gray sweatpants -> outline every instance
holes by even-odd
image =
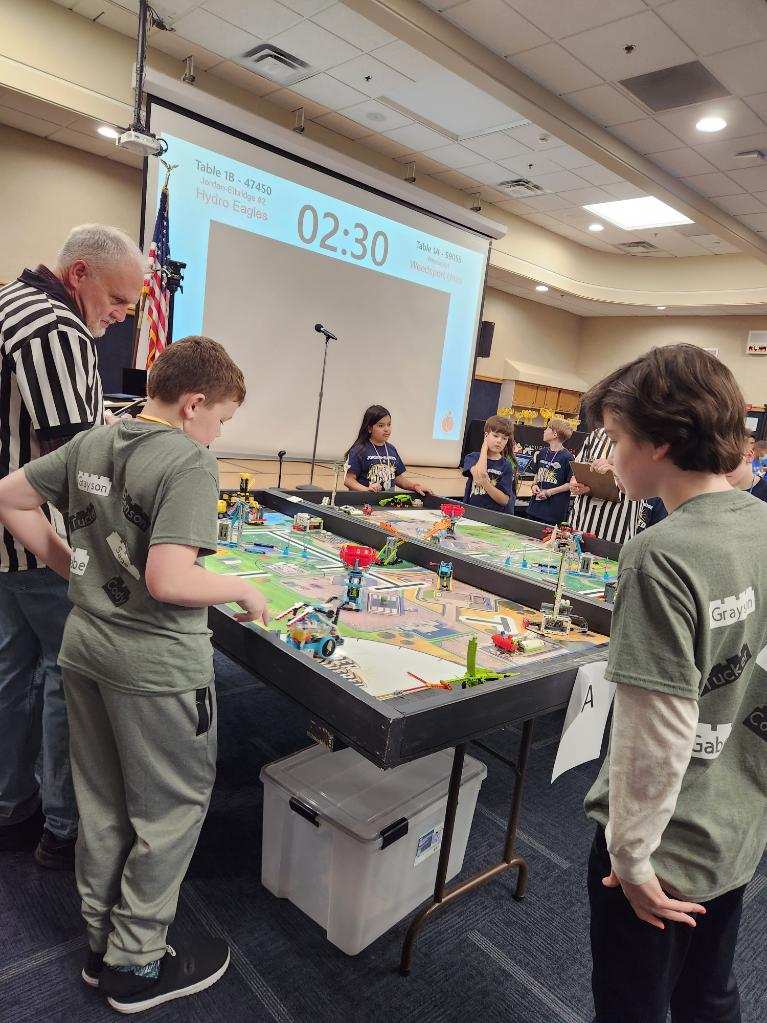
[[[63,674],[69,719],[72,772],[80,819],[76,853],[76,879],[91,950],[106,953],[105,961],[111,965],[150,963],[164,956],[167,930],[174,919],[179,893],[208,808],[215,775],[217,740],[214,682],[204,689],[166,697],[124,692],[65,668]]]

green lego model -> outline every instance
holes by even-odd
[[[463,688],[472,687],[488,681],[498,680],[512,673],[504,675],[477,667],[476,660],[478,642],[476,636],[472,636],[469,640],[467,651],[467,661],[465,674],[457,678],[445,680],[455,687],[459,685]]]

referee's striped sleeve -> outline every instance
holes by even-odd
[[[33,427],[40,439],[52,438],[63,432],[70,434],[73,430],[88,428],[101,421],[101,397],[96,354],[94,343],[71,325],[59,323],[28,338],[25,343],[13,347],[12,353],[19,390]]]

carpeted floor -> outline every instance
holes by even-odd
[[[170,1023],[300,1023],[338,1023],[454,1023],[475,1019],[488,1023],[587,1023],[591,1020],[590,963],[584,871],[592,829],[581,813],[581,799],[596,771],[596,764],[570,772],[550,786],[549,779],[561,723],[559,714],[537,724],[523,811],[519,848],[528,859],[531,871],[528,895],[521,905],[512,900],[513,876],[495,881],[427,925],[417,946],[413,975],[405,980],[395,972],[405,924],[398,925],[355,958],[347,957],[327,942],[322,931],[293,906],[270,895],[260,885],[261,805],[260,767],[307,745],[304,716],[289,702],[217,654],[219,713],[219,769],[212,805],[182,893],[173,935],[180,946],[185,935],[204,928],[229,940],[233,963],[222,981],[206,993],[150,1011],[141,1018]],[[40,869],[28,855],[4,855],[0,862],[0,1022],[11,1023],[90,1023],[119,1018],[78,978],[86,945],[72,877]],[[763,1023],[767,1015],[767,861],[747,890],[737,961],[745,1023]],[[511,780],[508,771],[490,758],[489,775],[482,788],[464,869],[468,873],[496,860],[502,845]],[[515,750],[518,733],[506,732],[490,740],[508,752]]]

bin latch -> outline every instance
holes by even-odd
[[[408,819],[403,817],[391,823],[381,830],[380,834],[382,841],[381,850],[385,849],[407,834],[409,826]]]
[[[296,813],[308,821],[316,827],[321,826],[318,817],[318,812],[305,804],[295,797],[291,797],[289,801],[290,808]]]

